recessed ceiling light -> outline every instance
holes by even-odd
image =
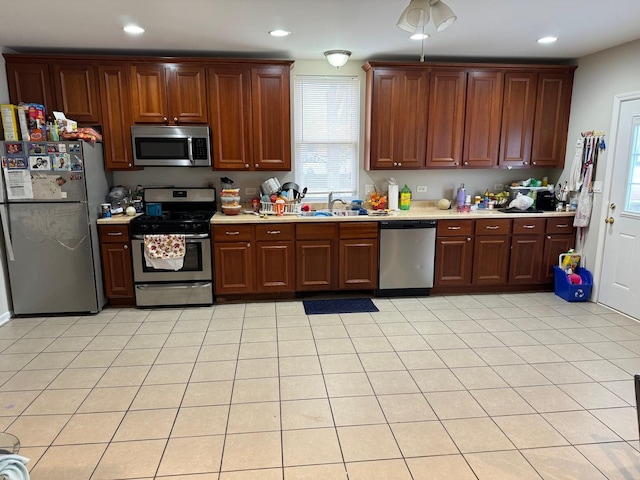
[[[291,32],[289,31],[278,29],[270,31],[269,30],[269,34],[273,36],[279,37],[283,37],[287,36],[291,34]]]
[[[543,37],[537,40],[538,43],[544,44],[548,44],[556,42],[558,40],[557,37],[551,36],[545,36],[547,37]]]
[[[429,38],[429,36],[428,34],[420,33],[416,33],[412,35],[409,38],[413,40],[422,40],[428,38]]]
[[[145,29],[137,25],[133,24],[130,24],[123,27],[124,31],[130,34],[141,34],[145,32]]]

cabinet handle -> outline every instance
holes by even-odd
[[[398,162],[398,166],[401,167],[402,165],[402,163],[400,162]]]
[[[398,166],[397,162],[393,162],[393,166]]]
[[[570,226],[567,224],[558,224],[557,223],[556,228],[566,228]]]
[[[247,248],[250,248],[251,244],[249,243],[247,243]]]
[[[535,165],[538,163],[534,161],[533,160],[532,164]]]
[[[549,235],[548,234],[547,239],[551,240],[553,238]]]
[[[469,237],[468,236],[466,240],[469,242],[471,241],[471,238]]]
[[[128,167],[132,167],[132,164],[130,163],[129,162]]]
[[[178,117],[174,117],[173,119],[174,123],[178,123]]]
[[[464,165],[468,165],[468,161],[466,161],[465,160]]]
[[[499,229],[499,226],[486,226],[486,229],[492,230],[496,230]]]
[[[128,249],[128,245],[124,244],[126,245],[123,245],[123,249],[126,250]]]
[[[281,231],[280,230],[276,230],[274,231],[268,230],[267,233],[272,235],[276,235],[281,233]]]
[[[523,162],[522,161],[523,165],[527,165],[528,162],[524,161]]]
[[[523,228],[530,229],[534,229],[535,227],[535,225],[523,225]]]
[[[459,226],[450,226],[449,225],[448,230],[459,230],[462,228]]]
[[[238,231],[227,231],[226,230],[225,235],[233,236],[238,235],[241,233]]]
[[[124,234],[121,232],[108,232],[107,235],[110,236],[121,236]]]
[[[254,167],[257,168],[260,166],[256,163]]]
[[[454,166],[458,166],[459,164],[459,162],[454,162]]]
[[[168,118],[167,117],[163,117],[163,120],[166,124],[168,122]]]
[[[249,164],[245,164],[245,168],[249,168]]]

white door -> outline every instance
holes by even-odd
[[[640,320],[640,138],[640,94],[618,97],[613,114],[613,148],[611,178],[605,223],[605,237],[600,290],[598,301],[603,304]]]

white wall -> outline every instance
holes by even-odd
[[[4,251],[4,236],[0,235],[0,318],[0,324],[9,319],[10,315],[8,284],[6,262]],[[7,80],[4,57],[0,56],[0,103],[9,103],[9,98]],[[0,52],[4,51],[0,45]],[[0,226],[0,232],[3,230]]]
[[[562,181],[568,178],[576,143],[581,131],[602,130],[606,132],[606,141],[610,147],[614,139],[609,136],[613,111],[613,100],[616,95],[640,90],[640,62],[638,62],[638,52],[640,48],[639,40],[578,59],[578,68],[575,72],[569,128],[566,167],[562,175]],[[589,227],[586,232],[584,245],[581,249],[586,256],[588,268],[593,270],[597,249],[597,241],[600,228],[604,225],[604,219],[601,214],[602,202],[606,200],[602,194],[594,194],[593,209]],[[606,150],[604,155],[599,156],[595,180],[604,180],[606,165],[609,160]]]

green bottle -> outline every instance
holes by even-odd
[[[400,199],[399,206],[400,210],[409,210],[410,206],[411,198],[411,191],[407,185],[405,184],[403,188],[400,192]]]

